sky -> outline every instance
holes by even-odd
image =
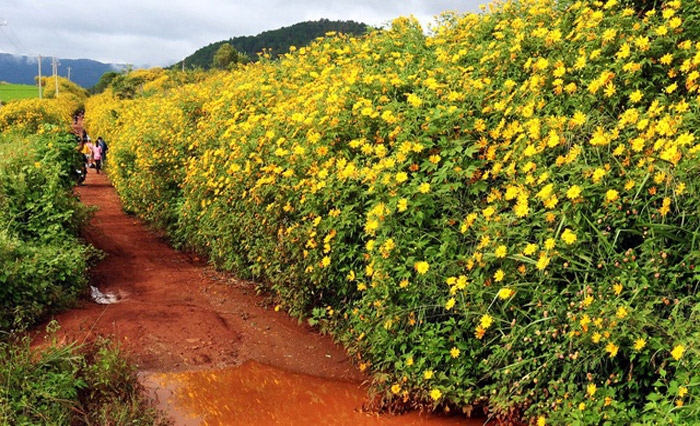
[[[180,61],[202,47],[237,36],[256,35],[262,32],[292,25],[299,22],[320,19],[351,20],[374,26],[385,26],[399,16],[413,16],[420,20],[426,30],[436,15],[446,11],[454,11],[462,13],[477,12],[484,0],[204,0],[2,0],[0,4],[0,52],[31,56],[52,56],[69,59],[91,59],[106,63],[127,64],[137,67],[168,66]]]

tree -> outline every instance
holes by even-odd
[[[236,51],[231,44],[227,43],[223,43],[219,48],[215,54],[213,60],[213,67],[221,69],[226,69],[237,63],[238,55]]]
[[[90,94],[97,94],[101,93],[108,87],[109,87],[112,82],[119,74],[118,72],[111,71],[103,74],[100,79],[90,90]]]

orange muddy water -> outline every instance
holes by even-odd
[[[181,372],[177,373],[149,373],[144,375],[144,383],[154,394],[159,407],[168,411],[180,426],[201,425],[215,426],[232,425],[248,426],[269,425],[352,425],[356,426],[385,425],[407,426],[412,425],[461,425],[474,426],[481,425],[484,421],[466,420],[462,416],[444,417],[413,412],[402,415],[380,414],[363,411],[362,407],[367,400],[367,391],[356,383],[324,379],[307,375],[291,373],[249,360],[241,366],[218,370]]]

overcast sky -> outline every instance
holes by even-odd
[[[479,5],[487,1],[474,0],[220,0],[0,0],[0,34],[0,52],[32,56],[39,55],[75,59],[86,58],[108,63],[129,64],[139,67],[166,66],[175,63],[208,44],[238,36],[253,35],[304,21],[325,18],[333,20],[352,20],[376,26],[384,26],[396,17],[413,15],[426,26],[442,11],[477,12]]]

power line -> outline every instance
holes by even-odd
[[[18,54],[26,54],[27,51],[23,44],[12,28],[9,24],[7,20],[0,18],[0,29],[10,43]]]

